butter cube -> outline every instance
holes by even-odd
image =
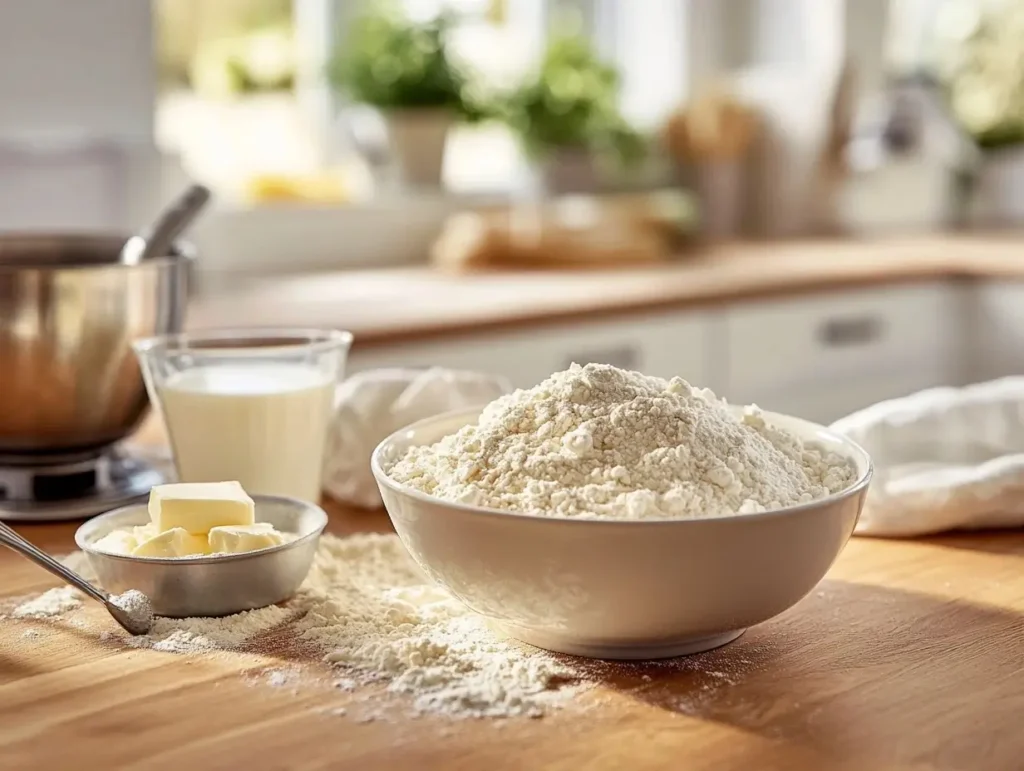
[[[138,540],[136,536],[133,532],[124,530],[114,530],[96,541],[92,546],[96,549],[107,553],[125,555],[130,555],[138,545]]]
[[[212,528],[209,533],[209,544],[212,553],[242,553],[279,545],[286,541],[285,535],[275,530],[269,523],[258,523],[245,526],[220,526]]]
[[[132,556],[158,558],[173,558],[208,554],[210,550],[208,538],[204,535],[192,535],[182,528],[172,528],[138,544],[132,552]]]
[[[179,528],[196,535],[208,533],[213,528],[219,526],[245,526],[254,524],[254,503],[238,482],[221,482],[217,483],[180,483],[155,486],[151,490],[148,508],[153,525],[158,532]]]
[[[134,527],[131,532],[137,544],[156,536],[159,532],[153,524],[149,522],[149,524]]]

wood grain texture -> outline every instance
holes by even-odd
[[[100,637],[102,610],[89,608],[87,628],[71,627],[66,620],[0,620],[0,767],[15,769],[123,768],[150,771],[192,769],[469,769],[571,771],[578,769],[805,770],[833,769],[963,771],[1015,771],[1024,759],[1024,569],[1024,533],[1008,532],[901,542],[854,539],[824,582],[795,608],[716,652],[669,662],[631,665],[571,663],[600,684],[567,709],[540,720],[450,722],[434,718],[396,718],[367,722],[323,713],[356,697],[331,688],[273,688],[242,673],[284,661],[232,654],[194,658],[121,647]],[[54,585],[49,575],[7,551],[0,553],[0,584],[5,603]],[[384,513],[354,511],[328,502],[332,533],[389,529]],[[74,524],[18,526],[23,535],[55,554],[71,550]]]
[[[942,235],[870,240],[824,240],[711,246],[665,267],[580,271],[506,271],[466,275],[448,275],[426,268],[345,271],[270,278],[200,299],[190,310],[188,323],[194,330],[222,326],[278,325],[344,328],[356,333],[355,347],[360,350],[407,341],[526,327],[531,325],[592,320],[623,314],[649,313],[715,306],[742,299],[769,299],[806,293],[920,281],[1024,278],[1019,236]]]

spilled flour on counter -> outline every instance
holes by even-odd
[[[502,638],[488,628],[486,621],[429,581],[408,555],[396,536],[365,535],[344,539],[324,538],[307,582],[312,587],[305,597],[310,611],[297,624],[302,639],[325,651],[327,661],[347,667],[362,675],[386,680],[390,691],[411,695],[416,710],[465,717],[536,715],[570,695],[572,689],[556,687],[572,674],[547,653]]]
[[[295,616],[295,612],[279,606],[268,607],[220,618],[204,618],[176,619],[157,617],[149,634],[127,638],[126,642],[130,647],[149,648],[159,651],[183,654],[197,654],[220,650],[238,650],[260,635],[281,625]]]
[[[359,535],[343,538],[323,534],[310,572],[298,595],[286,603],[221,618],[172,619],[157,617],[149,634],[133,637],[118,630],[105,630],[106,641],[119,641],[126,646],[186,655],[204,655],[224,651],[276,654],[284,645],[288,658],[298,663],[326,662],[338,670],[332,680],[342,691],[351,692],[375,683],[410,700],[414,714],[438,714],[456,718],[539,716],[568,703],[585,684],[553,655],[502,637],[490,629],[486,622],[424,576],[395,535]],[[273,669],[265,679],[272,685],[284,685],[283,669]],[[88,578],[96,579],[74,553],[67,558]]]
[[[48,590],[39,596],[24,602],[15,607],[10,614],[12,618],[45,618],[58,616],[81,607],[83,594],[74,588],[67,586]]]
[[[760,512],[810,502],[843,490],[855,481],[855,469],[849,460],[766,422],[759,409],[751,405],[738,414],[708,389],[695,388],[680,378],[667,380],[600,364],[574,365],[530,389],[519,390],[495,400],[483,410],[478,420],[432,445],[411,447],[400,457],[384,458],[387,473],[393,480],[444,500],[543,516],[603,519],[688,519]]]

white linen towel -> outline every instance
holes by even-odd
[[[432,368],[425,370],[401,369],[373,370],[353,375],[339,385],[336,394],[336,412],[329,431],[324,463],[323,485],[325,490],[337,500],[365,508],[378,508],[382,502],[370,468],[370,457],[377,444],[393,432],[418,420],[458,409],[484,405],[513,389],[506,379],[481,373]]]
[[[1024,377],[1010,377],[960,388],[936,388],[877,404],[834,422],[832,429],[858,442],[872,456],[875,474],[855,535],[912,537],[952,530],[1024,527]]]

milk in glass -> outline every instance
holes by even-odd
[[[320,500],[323,453],[333,405],[334,380],[318,368],[298,363],[254,363],[199,366],[170,375],[159,387],[159,398],[181,482],[209,482],[237,480],[248,493],[289,496],[309,501]]]

